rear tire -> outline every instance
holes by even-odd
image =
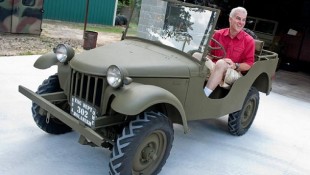
[[[39,106],[35,103],[33,103],[32,106],[32,112],[34,120],[38,127],[42,129],[44,131],[51,134],[63,134],[71,131],[72,129],[68,126],[63,123],[59,120],[51,115],[48,121],[47,120],[47,114],[45,111],[43,115],[40,114],[41,107]],[[62,91],[59,84],[58,76],[56,75],[52,75],[47,79],[43,81],[42,85],[40,85],[37,92],[36,93],[41,95],[44,94],[49,93],[58,92]],[[66,102],[60,102],[56,104],[54,104],[67,112],[69,111],[69,104]]]
[[[112,151],[109,165],[110,171],[110,175],[138,175],[142,174],[149,175],[154,175],[158,174],[161,170],[167,159],[170,153],[172,147],[172,143],[174,138],[174,133],[172,124],[170,120],[164,115],[160,113],[150,112],[145,112],[144,114],[138,115],[136,119],[130,122],[129,125],[124,128],[123,131],[116,141]]]
[[[256,88],[252,87],[251,87],[245,99],[242,109],[233,113],[229,114],[228,123],[229,132],[233,135],[240,136],[246,133],[251,126],[255,118],[258,109],[259,103],[259,93]]]

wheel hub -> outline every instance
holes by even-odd
[[[243,127],[247,127],[247,124],[248,126],[250,122],[252,117],[253,117],[252,114],[253,116],[254,104],[256,102],[250,101],[247,106],[243,114],[243,117],[241,123],[243,126]]]
[[[137,150],[137,153],[133,161],[133,174],[148,174],[153,171],[160,162],[161,159],[164,154],[164,153],[166,146],[165,144],[166,138],[163,132],[161,131],[156,131],[145,138]]]
[[[152,146],[152,144],[149,144],[142,150],[141,157],[140,161],[144,163],[146,163],[150,161],[155,160],[157,156],[156,155],[156,151]]]

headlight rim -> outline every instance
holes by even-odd
[[[125,77],[124,72],[121,68],[115,65],[110,65],[107,70],[106,76],[108,77],[106,78],[109,85],[114,88],[117,89],[123,86],[124,85],[124,81]],[[110,70],[114,71],[111,69],[117,69],[119,72],[119,79],[118,84],[115,85],[108,80],[112,77],[108,76],[111,74],[110,73],[109,74]]]
[[[58,44],[53,50],[56,56],[56,57],[59,62],[67,64],[65,63],[67,63],[74,57],[75,53],[74,49],[69,45],[67,44]],[[58,51],[60,48],[64,48],[65,49],[65,53],[62,54],[66,57],[64,58],[63,59],[60,54],[62,53],[60,51],[58,54]],[[58,56],[59,54],[60,56]]]

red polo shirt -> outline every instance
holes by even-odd
[[[222,44],[226,51],[226,58],[230,58],[233,62],[238,63],[246,63],[251,66],[254,64],[255,43],[253,38],[243,30],[238,33],[237,36],[232,39],[229,35],[229,28],[225,28],[225,29],[218,30],[214,33],[213,38],[218,41]],[[215,56],[219,56],[223,55],[222,51],[218,50],[213,50],[212,52]],[[211,40],[210,45],[213,47],[218,47],[218,45],[212,41]],[[218,60],[214,59],[212,60],[215,62]]]

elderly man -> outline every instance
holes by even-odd
[[[221,59],[217,59],[207,60],[206,65],[211,69],[211,74],[206,85],[204,89],[206,96],[209,96],[215,88],[219,85],[223,87],[231,85],[235,81],[243,75],[240,73],[249,70],[254,63],[255,42],[253,38],[243,30],[246,21],[247,13],[246,8],[238,7],[231,10],[229,17],[229,28],[220,29],[215,32],[213,38],[223,45],[223,46],[226,51],[226,58]],[[220,50],[213,50],[211,55],[219,56],[223,54]],[[216,43],[211,41],[210,45],[216,47]]]

